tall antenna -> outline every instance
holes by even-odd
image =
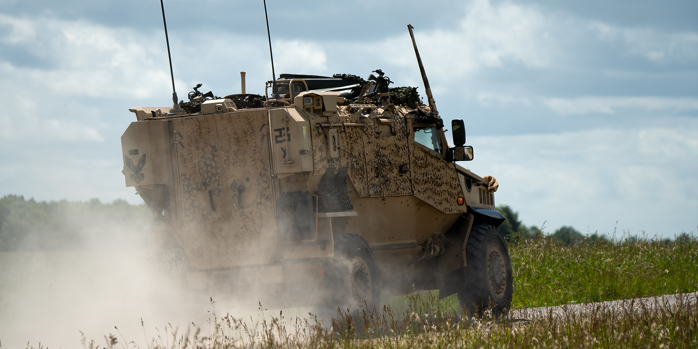
[[[430,108],[431,112],[438,115],[438,112],[436,108],[435,102],[433,98],[428,80],[421,59],[416,43],[413,32],[413,26],[410,24],[407,25],[411,37],[418,62],[420,70],[425,87],[425,91],[427,95]]]
[[[172,97],[174,106],[173,104],[172,112],[176,113],[181,111],[181,108],[179,107],[177,93],[176,93],[174,77],[173,72],[171,55],[170,50],[169,41],[166,23],[164,7],[163,0],[160,0],[161,4],[162,14],[167,46],[169,64],[171,75],[171,79],[173,92]]]
[[[268,39],[270,52],[272,71],[272,85],[273,83],[272,92],[272,99],[279,99],[275,75],[273,57],[271,40],[270,35],[269,24],[266,4],[266,0],[264,0],[264,5],[266,22],[268,35]]]

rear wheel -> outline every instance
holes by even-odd
[[[466,248],[467,257],[466,280],[464,287],[458,291],[458,298],[462,307],[472,315],[482,316],[485,309],[491,309],[494,315],[498,315],[506,310],[510,309],[513,291],[513,281],[511,264],[506,244],[494,226],[488,225],[478,225],[473,227],[468,240]]]
[[[379,301],[379,295],[378,278],[376,265],[368,243],[361,236],[354,234],[335,235],[335,258],[326,279],[329,293],[329,301],[333,304],[328,304],[336,309],[337,305],[344,310],[349,309],[359,309],[367,306],[371,310]]]

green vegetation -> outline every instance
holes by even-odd
[[[583,239],[573,246],[566,246],[564,241],[559,240],[554,236],[542,236],[510,242],[508,246],[513,269],[514,289],[512,305],[513,309],[607,301],[682,293],[698,292],[698,239],[687,235],[681,236],[674,241],[653,240],[632,238],[621,241]],[[439,301],[440,306],[446,309],[459,309],[460,305],[455,294]],[[405,309],[409,304],[409,298],[402,296],[387,300],[393,309]],[[430,295],[435,298],[439,293],[433,290]]]
[[[499,233],[509,241],[512,242],[522,239],[530,239],[545,235],[542,230],[535,226],[526,227],[519,218],[519,214],[510,207],[506,205],[501,205],[496,208],[507,220],[498,227]],[[585,239],[589,241],[603,240],[608,241],[607,237],[596,233],[588,237],[586,237],[574,228],[570,226],[562,226],[555,231],[552,235],[559,241],[566,245],[575,244]]]
[[[514,281],[514,291],[513,308],[605,301],[668,294],[692,292],[698,291],[698,239],[684,235],[673,242],[643,239],[630,239],[613,242],[602,240],[590,241],[582,240],[573,246],[568,246],[554,236],[519,241],[510,244],[509,249],[512,262]]]
[[[544,234],[542,230],[534,226],[526,227],[519,218],[518,213],[507,206],[499,206],[498,210],[508,219],[498,228],[500,233],[508,242],[514,275],[514,308],[594,302],[698,291],[698,238],[684,233],[673,240],[640,238],[633,236],[618,240],[610,239],[603,235],[596,234],[585,236],[571,226],[563,226],[550,235]]]
[[[65,200],[46,202],[38,202],[33,199],[26,200],[23,196],[8,195],[0,198],[0,251],[21,250],[49,250],[82,248],[89,243],[99,243],[112,245],[123,243],[136,235],[138,229],[153,223],[152,215],[145,205],[130,205],[124,200],[116,200],[111,203],[102,203],[97,199],[92,199],[86,202],[70,202]]]

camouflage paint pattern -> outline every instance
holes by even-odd
[[[278,241],[274,207],[272,199],[271,174],[269,163],[269,130],[266,110],[254,110],[179,119],[174,120],[174,129],[181,137],[182,146],[176,149],[179,176],[177,185],[183,213],[181,226],[175,229],[187,254],[198,269],[221,268],[239,265],[262,264],[270,261]]]
[[[415,144],[413,152],[414,189],[414,195],[420,199],[428,203],[443,213],[462,213],[467,211],[467,205],[457,205],[457,198],[463,196],[463,193],[458,175],[453,164],[448,163],[444,161],[433,151],[424,147],[419,144]]]
[[[421,244],[432,235],[446,232],[468,207],[494,208],[493,195],[478,185],[482,178],[461,167],[445,161],[442,155],[414,142],[415,110],[404,106],[357,104],[332,107],[324,103],[337,101],[324,94],[306,93],[299,95],[292,107],[244,109],[218,114],[147,118],[132,124],[122,138],[124,153],[138,145],[144,149],[170,147],[172,160],[170,169],[161,160],[155,169],[153,156],[149,154],[143,168],[148,184],[166,184],[170,187],[173,215],[169,225],[191,263],[199,270],[270,264],[285,259],[332,256],[331,249],[279,242],[274,203],[282,191],[308,190],[312,194],[317,191],[319,179],[329,168],[347,167],[350,198],[358,217],[319,220],[317,237],[332,246],[332,233],[358,233],[374,248],[387,244]],[[289,122],[307,126],[310,143],[308,158],[312,164],[276,170],[281,145],[272,142],[273,131],[269,120],[286,128]],[[126,185],[139,185],[128,180],[134,171],[125,167]],[[466,189],[465,176],[475,180],[470,192]],[[330,134],[338,139],[335,148],[328,142]],[[457,205],[457,197],[465,197],[466,205]],[[132,169],[140,158],[131,155]],[[309,96],[312,104],[304,105],[302,99]],[[303,138],[290,136],[289,144]],[[293,157],[300,156],[295,143]],[[157,173],[171,174],[171,179]],[[287,120],[282,113],[293,117]]]

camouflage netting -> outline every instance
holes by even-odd
[[[380,94],[376,93],[372,95],[366,96],[359,102],[358,98],[364,86],[372,80],[379,84],[379,88],[386,88],[392,81],[379,69],[373,72],[378,74],[377,77],[372,74],[368,81],[356,75],[350,74],[334,74],[332,78],[340,78],[360,85],[351,89],[351,95],[344,96],[350,104],[358,102],[367,103],[380,103]],[[391,103],[398,105],[405,105],[411,108],[415,108],[423,104],[416,87],[406,86],[390,88],[388,91],[390,96]]]
[[[331,77],[336,78],[340,78],[354,83],[359,85],[351,89],[351,94],[344,96],[348,102],[352,103],[356,102],[356,101],[360,94],[363,88],[368,82],[362,78],[356,75],[350,74],[335,74]]]
[[[367,82],[367,81],[360,77],[356,75],[350,74],[335,74],[331,77],[335,78],[339,78],[353,82],[357,84],[360,84],[361,86],[359,89],[363,87]]]
[[[407,86],[405,87],[400,87],[390,88],[390,98],[392,103],[398,105],[406,105],[412,108],[417,108],[417,106],[422,104],[419,94],[417,91],[417,87],[411,87]]]
[[[253,94],[239,94],[235,95],[231,95],[224,97],[232,100],[238,109],[259,108],[263,107],[264,101],[266,101],[266,97],[264,96]]]
[[[444,126],[443,121],[438,115],[430,112],[431,111],[426,111],[421,108],[417,108],[416,113],[414,117],[414,123],[436,123],[438,128],[442,128]]]

